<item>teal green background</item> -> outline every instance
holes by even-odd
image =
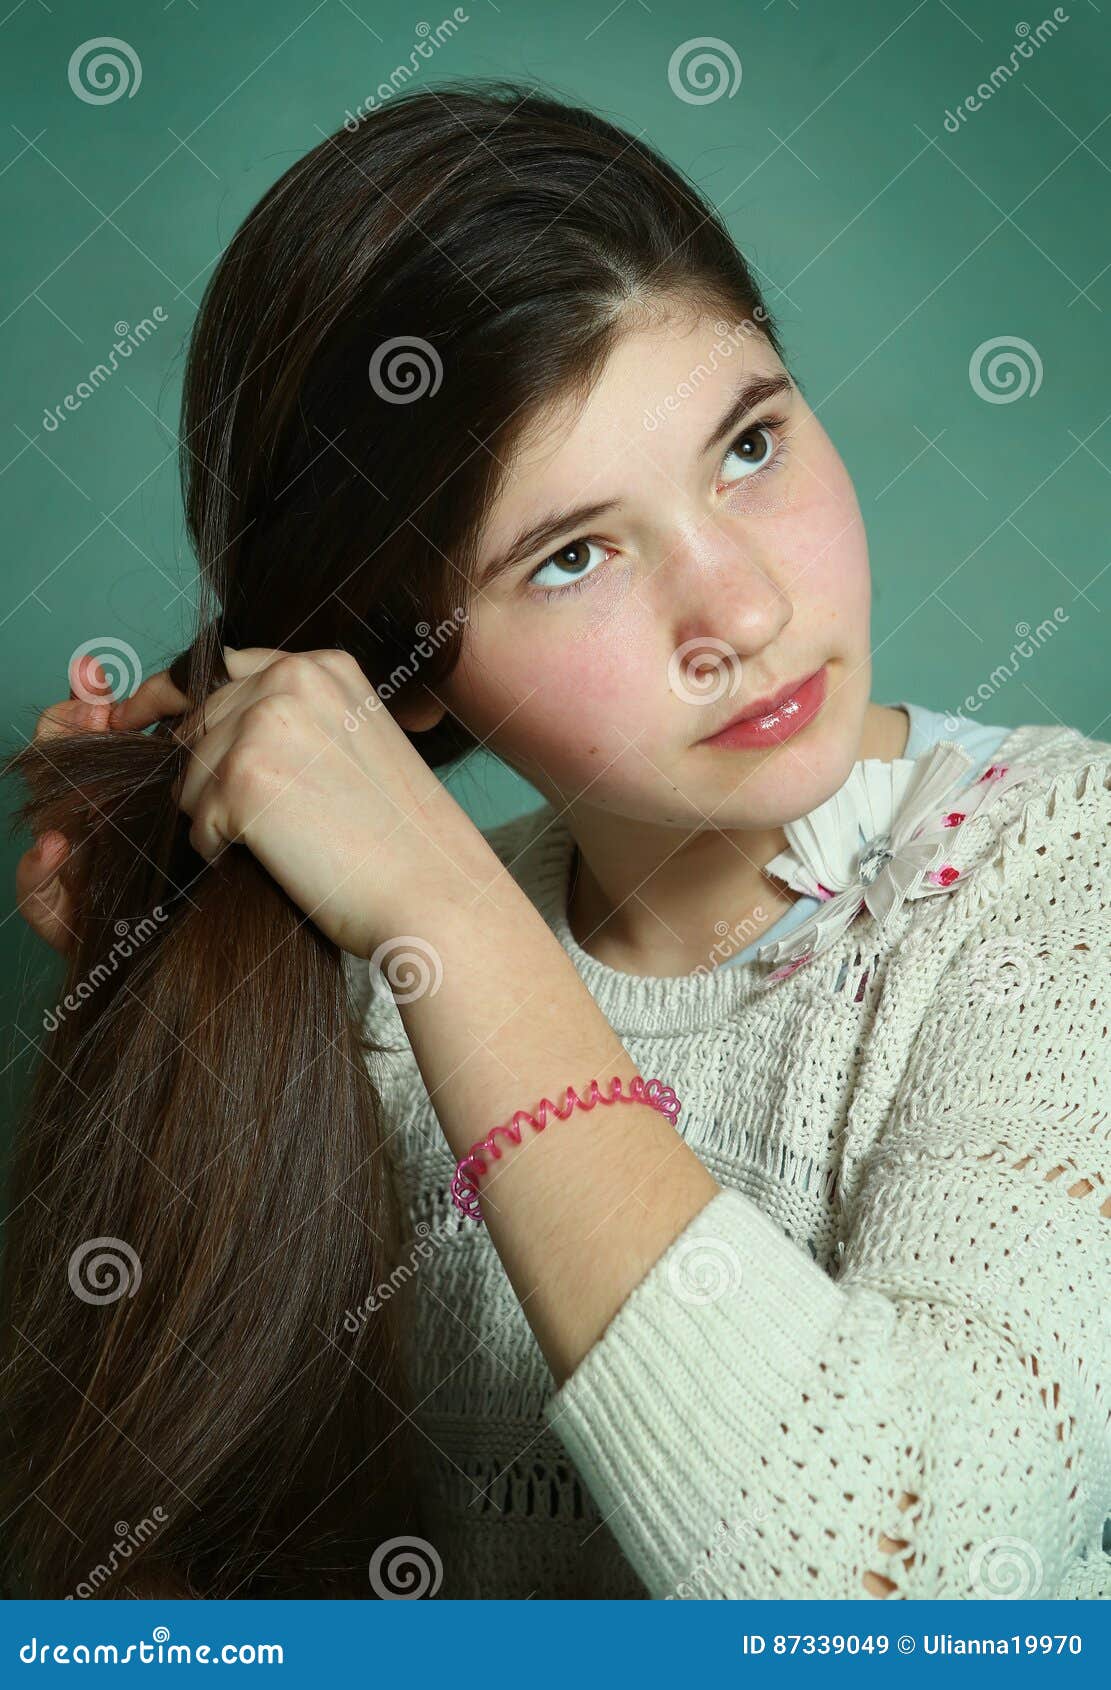
[[[468,2],[458,34],[421,67],[416,84],[477,75],[522,77],[601,112],[647,139],[691,174],[722,211],[780,320],[792,367],[853,475],[869,532],[875,584],[873,697],[954,709],[1010,657],[1019,623],[1036,627],[1061,606],[1068,619],[978,713],[983,722],[1062,721],[1107,738],[1111,455],[1106,393],[1111,305],[1110,12],[1073,0],[1065,23],[953,134],[944,121],[1015,45],[1016,8],[999,4],[699,4],[559,0],[559,5]],[[10,743],[31,735],[38,710],[65,694],[69,655],[94,635],[129,641],[150,673],[191,638],[195,569],[184,537],[174,451],[183,352],[200,294],[221,249],[269,183],[340,123],[451,9],[354,0],[88,5],[55,0],[49,13],[29,0],[0,24],[0,213],[6,237],[0,282],[0,498],[3,502],[1,718]],[[3,850],[3,1111],[11,1113],[60,967],[13,908],[18,839]],[[97,106],[76,97],[66,73],[74,48],[100,34],[124,38],[142,60],[136,94]],[[695,35],[723,38],[743,66],[737,89],[705,104],[679,99],[667,79],[672,53]],[[978,347],[999,336],[1029,342],[1041,364],[1041,386],[1010,403],[991,403],[974,392],[968,366]],[[470,759],[452,787],[483,827],[537,803],[533,790],[489,758]],[[53,433],[42,420],[111,349],[117,323],[136,323],[159,304],[168,321]],[[1025,14],[1033,29],[1053,8]]]

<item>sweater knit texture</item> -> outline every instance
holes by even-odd
[[[955,833],[948,857],[962,876],[945,896],[907,901],[882,932],[867,910],[813,963],[769,984],[772,964],[753,960],[676,977],[640,977],[609,968],[578,945],[566,919],[574,840],[549,804],[487,831],[486,838],[558,938],[643,1076],[672,1084],[683,1106],[675,1129],[722,1187],[653,1264],[558,1391],[485,1227],[463,1218],[449,1201],[455,1159],[442,1134],[389,987],[365,961],[347,958],[355,1009],[373,1046],[366,1058],[385,1112],[386,1158],[405,1213],[403,1357],[417,1407],[421,1525],[444,1569],[439,1598],[858,1598],[877,1588],[890,1598],[1111,1597],[1111,1273],[1111,898],[1108,885],[1111,745],[1067,727],[1031,725],[1007,731],[992,760],[1037,769]],[[548,1129],[605,1131],[605,1110]]]

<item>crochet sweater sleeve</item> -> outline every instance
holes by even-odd
[[[986,870],[995,891],[938,963],[888,1121],[853,1178],[838,1275],[830,1277],[744,1194],[728,1187],[714,1196],[650,1269],[544,1410],[650,1596],[896,1598],[1111,1595],[1111,1561],[1100,1548],[1111,1505],[1111,1272],[1111,1047],[1106,1000],[1111,964],[1107,862],[1109,769],[1096,764],[1043,790]],[[989,991],[984,948],[1004,946],[1027,973],[1024,988],[1004,994]]]

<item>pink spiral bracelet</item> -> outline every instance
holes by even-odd
[[[632,1078],[627,1095],[623,1092],[621,1079],[616,1076],[610,1081],[610,1093],[608,1097],[599,1089],[597,1080],[591,1081],[586,1099],[580,1098],[572,1086],[567,1088],[564,1106],[560,1108],[544,1096],[536,1107],[536,1115],[519,1109],[507,1125],[494,1127],[484,1140],[475,1143],[457,1164],[451,1185],[452,1200],[463,1214],[483,1225],[478,1200],[478,1176],[486,1172],[489,1159],[499,1160],[503,1152],[496,1142],[497,1134],[505,1134],[515,1145],[521,1141],[521,1123],[527,1122],[537,1131],[543,1131],[550,1114],[566,1120],[576,1106],[585,1110],[593,1109],[597,1103],[608,1105],[618,1102],[644,1102],[666,1116],[674,1124],[682,1106],[673,1089],[657,1079],[646,1081],[638,1074]]]

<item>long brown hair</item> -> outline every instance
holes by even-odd
[[[62,871],[78,902],[79,929],[15,1146],[3,1290],[2,1575],[15,1595],[368,1596],[367,1559],[386,1537],[420,1530],[411,1422],[393,1301],[351,1335],[341,1322],[400,1256],[404,1219],[388,1165],[388,1137],[343,958],[240,845],[209,865],[193,853],[171,790],[189,748],[162,725],[149,732],[74,734],[26,745],[9,760],[30,791],[13,825],[61,830],[75,846]],[[458,660],[481,526],[519,433],[553,400],[586,393],[632,313],[678,302],[751,320],[779,352],[771,316],[728,231],[691,183],[638,140],[592,113],[513,83],[457,82],[398,98],[326,139],[272,185],[232,238],[208,284],[187,352],[179,463],[201,594],[195,638],[170,667],[193,702],[227,680],[220,645],[347,649],[383,697],[444,678]],[[451,714],[416,741],[433,768],[465,754],[476,742]]]

